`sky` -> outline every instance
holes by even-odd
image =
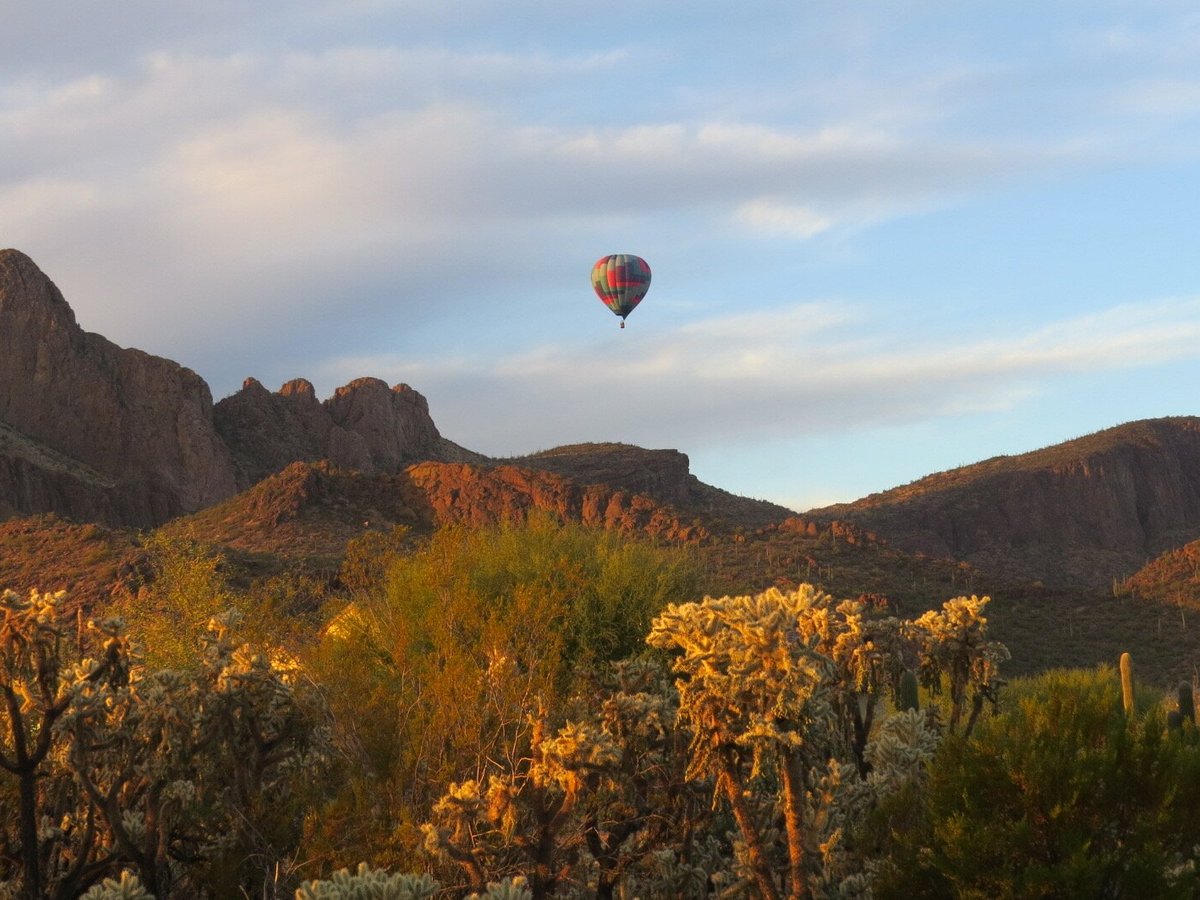
[[[195,369],[220,400],[252,375],[270,388],[307,377],[322,397],[361,375],[409,384],[425,395],[442,435],[477,452],[506,457],[588,440],[683,450],[701,481],[800,510],[857,498],[992,456],[1025,452],[1140,418],[1200,414],[1200,9],[1190,0],[1011,0],[980,2],[622,0],[178,0],[0,0],[0,245],[25,251],[62,290],[85,329]],[[636,252],[653,268],[652,287],[623,330],[592,292],[588,273],[601,255]]]

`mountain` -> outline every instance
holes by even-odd
[[[214,410],[215,427],[233,453],[239,487],[245,488],[297,461],[313,462],[325,459],[338,466],[370,473],[395,473],[414,461],[425,460],[485,462],[487,457],[469,452],[442,437],[430,416],[426,398],[404,383],[391,388],[377,378],[360,378],[336,390],[332,397],[320,402],[311,383],[301,377],[285,383],[278,392],[270,392],[254,378],[247,378],[240,391],[218,402]]]
[[[1030,453],[999,457],[939,474],[850,503],[810,511],[809,515],[840,519],[866,527],[905,551],[961,560],[1013,580],[1040,581],[1048,585],[1103,588],[1139,569],[1150,558],[1200,537],[1200,418],[1178,417],[1133,422]]]
[[[231,455],[213,426],[211,393],[201,377],[176,363],[135,350],[120,348],[98,335],[83,332],[60,291],[27,256],[14,250],[0,250],[0,514],[10,516],[52,511],[83,520],[142,526],[154,525],[220,500],[236,490]]]
[[[249,377],[239,391],[214,405],[207,385],[193,372],[169,360],[117,346],[98,335],[84,333],[59,290],[26,255],[11,249],[0,253],[0,407],[0,518],[49,512],[115,527],[148,528],[213,507],[297,462],[327,461],[335,468],[370,475],[399,476],[416,463],[455,464],[466,468],[421,470],[440,515],[463,520],[496,518],[501,508],[548,506],[596,521],[637,521],[637,528],[673,534],[698,534],[704,527],[678,518],[712,520],[724,527],[757,527],[790,515],[789,509],[740,497],[704,484],[690,474],[687,456],[675,450],[650,450],[619,444],[574,445],[511,460],[491,460],[441,436],[423,396],[405,383],[391,387],[377,378],[356,378],[322,402],[309,381],[297,377],[273,392]],[[445,497],[461,495],[480,505],[476,513]]]

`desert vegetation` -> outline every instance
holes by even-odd
[[[919,585],[907,584],[906,616],[876,591],[840,598],[807,581],[715,596],[709,560],[697,549],[534,516],[518,524],[366,532],[348,544],[337,579],[321,582],[303,570],[248,577],[212,547],[187,537],[157,535],[142,547],[148,580],[135,594],[96,597],[6,592],[0,609],[0,898],[448,897],[543,898],[1194,896],[1200,754],[1190,682],[1166,694],[1139,681],[1136,651],[1126,688],[1115,668],[1060,670],[1004,683],[1015,661],[989,628],[990,600],[967,592],[918,601]],[[955,570],[946,586],[966,586],[971,572]]]

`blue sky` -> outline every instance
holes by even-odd
[[[410,384],[425,394],[444,435],[489,455],[518,454],[570,442],[611,440],[685,450],[702,481],[800,509],[854,498],[1001,453],[1020,453],[1138,418],[1200,413],[1200,11],[1191,2],[745,2],[650,0],[628,3],[455,0],[227,0],[8,3],[0,42],[0,244],[26,251],[62,289],[84,328],[193,367],[221,399],[252,375],[271,387],[306,376],[323,396],[362,374]],[[637,252],[651,263],[654,285],[623,331],[590,291],[590,264],[609,252]]]

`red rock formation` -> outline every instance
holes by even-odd
[[[588,525],[643,533],[672,540],[701,541],[709,535],[703,526],[684,523],[677,514],[646,496],[600,484],[582,484],[553,473],[510,466],[483,468],[468,465],[427,462],[407,468],[408,478],[424,495],[437,524],[456,522],[478,525],[517,520],[536,510],[554,515],[566,521],[578,521]]]
[[[239,481],[244,488],[296,461],[313,462],[324,458],[339,467],[370,473],[395,473],[417,460],[453,458],[455,446],[441,437],[430,415],[425,397],[403,383],[392,388],[378,378],[360,378],[340,388],[324,403],[317,400],[312,384],[300,378],[289,382],[274,394],[250,377],[239,392],[218,402],[214,411],[217,428],[232,450],[240,468]]]
[[[135,350],[119,348],[101,336],[83,332],[59,290],[28,257],[14,250],[0,251],[0,419],[11,431],[3,449],[7,458],[5,504],[20,514],[49,511],[118,524],[153,525],[228,497],[236,488],[232,458],[213,427],[211,393],[201,377],[176,363]]]

